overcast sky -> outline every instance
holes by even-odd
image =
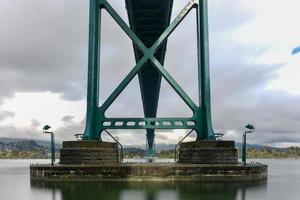
[[[300,145],[300,83],[299,74],[300,54],[292,55],[292,50],[300,45],[299,9],[300,5],[299,0],[276,1],[272,0],[209,0],[209,14],[212,110],[213,123],[215,131],[225,133],[225,138],[240,141],[244,126],[248,123],[254,124],[257,132],[248,139],[252,143],[280,146]],[[74,139],[73,134],[83,132],[86,107],[87,50],[88,32],[88,0],[0,0],[0,137],[11,137],[41,139],[49,139],[41,131],[43,125],[48,124],[53,127],[58,141]],[[101,81],[100,85],[101,102],[105,99],[134,65],[134,56],[131,42],[108,15],[103,13],[103,24],[101,60]],[[169,39],[165,66],[193,99],[197,100],[196,53],[196,43],[195,14],[193,10]],[[107,116],[132,117],[143,116],[137,77],[135,79],[107,112]],[[191,112],[163,79],[158,112],[158,116],[190,116]],[[119,137],[123,144],[145,144],[145,131],[115,131],[114,134]],[[157,131],[157,143],[174,143],[185,133],[181,129],[172,131]],[[126,22],[128,22],[124,1],[109,0],[112,5]],[[186,0],[174,0],[173,19],[187,2]]]

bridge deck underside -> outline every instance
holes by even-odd
[[[169,25],[170,21],[173,3],[173,0],[126,0],[126,4],[130,26],[131,28],[139,38],[145,45],[146,47],[150,48],[160,36]],[[161,74],[149,60],[141,69],[138,74],[140,86],[143,105],[144,113],[145,118],[155,118],[157,115],[158,102],[161,84]],[[153,156],[154,154],[154,129],[147,129],[147,139],[148,153],[146,154]],[[167,41],[165,41],[158,50],[155,54],[155,56],[163,66],[165,56]],[[143,53],[134,45],[134,50],[136,62],[137,62],[143,57]]]
[[[170,22],[173,0],[126,0],[126,5],[129,19],[130,27],[144,44],[146,47],[150,48],[168,26]],[[145,117],[153,118],[156,117],[161,83],[161,75],[151,62],[147,62],[138,73],[139,80],[143,104],[144,113]],[[155,56],[163,65],[165,56],[166,48],[166,43],[165,41],[156,53]],[[143,56],[140,50],[134,45],[134,50],[136,61],[139,61]]]

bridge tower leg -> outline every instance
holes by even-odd
[[[200,121],[202,122],[202,126],[199,126],[198,132],[201,132],[205,134],[197,134],[197,140],[207,139],[210,140],[215,140],[214,132],[212,127],[211,112],[211,105],[210,82],[210,75],[209,52],[209,36],[208,13],[208,4],[207,0],[199,0],[197,7],[197,40],[198,70],[199,96],[199,100],[200,104],[199,109],[202,117]]]
[[[146,146],[147,144],[146,149],[146,156],[149,157],[155,157],[156,153],[155,145],[154,141],[155,143],[155,130],[153,129],[147,129],[146,132],[146,140],[147,138]]]
[[[100,139],[99,118],[98,114],[99,98],[99,90],[100,68],[100,52],[101,20],[101,16],[99,4],[99,0],[90,0],[89,25],[89,34],[88,57],[88,65],[87,102],[86,126],[83,139],[88,140],[96,140]]]

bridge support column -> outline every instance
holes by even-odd
[[[208,9],[207,0],[199,0],[197,7],[197,44],[198,54],[197,52],[198,58],[198,76],[199,98],[199,104],[201,116],[201,122],[200,131],[198,128],[197,133],[198,135],[197,140],[203,140],[201,139],[210,140],[215,140],[214,132],[212,127],[211,112],[211,105],[210,82],[210,75],[209,52],[209,37],[208,14]]]
[[[154,145],[155,134],[154,129],[147,129],[146,132],[147,130],[146,138],[147,136],[146,157],[155,157],[156,153],[155,144]]]
[[[87,103],[86,126],[83,139],[86,140],[97,140],[101,139],[100,134],[101,130],[100,126],[98,113],[97,113],[99,105],[99,96],[100,62],[100,45],[101,39],[100,41],[101,31],[101,12],[99,2],[99,0],[90,0],[89,31],[88,59],[88,74]]]

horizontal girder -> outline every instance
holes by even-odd
[[[196,119],[192,118],[106,118],[104,122],[103,123],[103,128],[106,129],[195,129],[196,127]]]

